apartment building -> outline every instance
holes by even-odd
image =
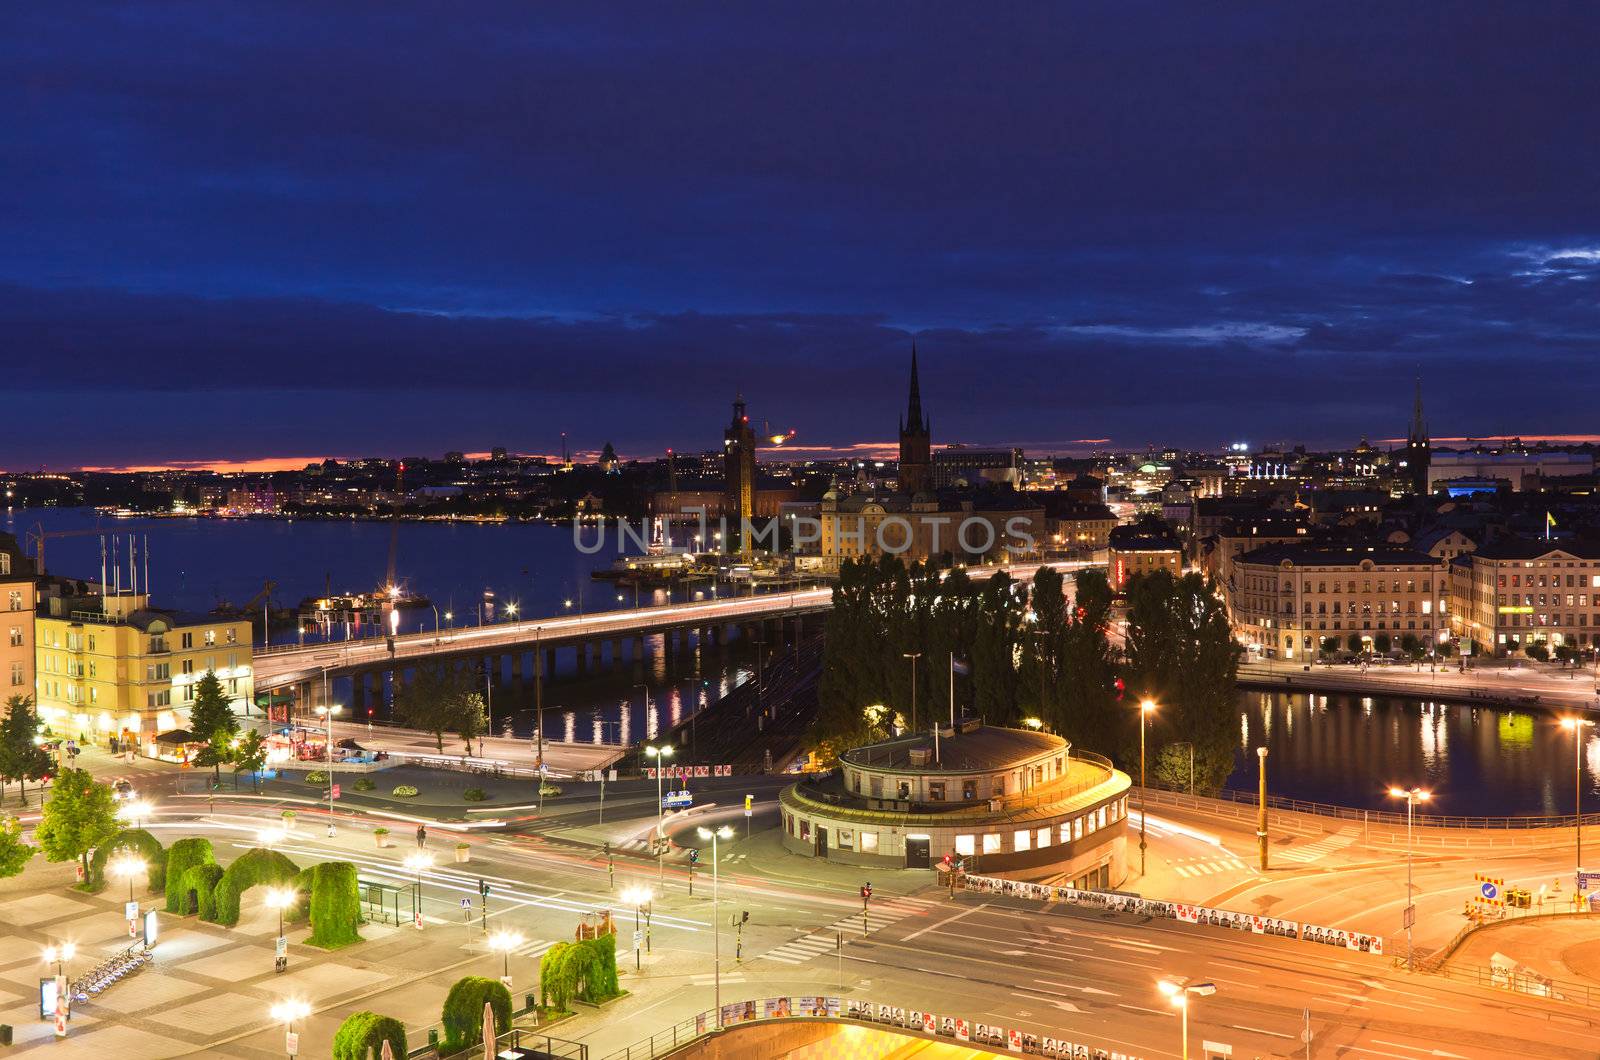
[[[0,534],[0,705],[13,696],[26,696],[35,694],[34,653],[34,617],[37,604],[37,593],[31,561],[22,553],[14,536]]]
[[[1466,647],[1469,641],[1478,651],[1499,656],[1519,651],[1533,641],[1544,641],[1551,649],[1566,643],[1582,648],[1600,645],[1600,547],[1580,543],[1509,538],[1487,544],[1470,553],[1456,556],[1450,563],[1453,630]]]

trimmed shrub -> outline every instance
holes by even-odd
[[[487,793],[481,788],[474,787],[467,789],[463,792],[463,798],[467,801],[480,802],[485,801],[488,797]]]
[[[571,1001],[575,999],[591,1003],[598,1003],[619,996],[621,992],[617,971],[614,934],[568,943],[558,943],[545,953],[540,963],[540,1005],[561,1012],[569,1011]]]
[[[358,1011],[347,1017],[336,1032],[333,1042],[332,1060],[370,1060],[381,1055],[381,1043],[386,1040],[390,1043],[393,1056],[400,1058],[407,1056],[408,1048],[404,1025],[398,1020],[369,1011]]]
[[[294,882],[300,870],[289,858],[279,852],[264,848],[253,848],[236,859],[223,873],[215,889],[216,909],[216,922],[228,926],[237,925],[240,915],[240,896],[251,887],[263,884],[289,884]]]
[[[307,941],[313,945],[330,949],[361,941],[357,928],[363,922],[356,866],[348,862],[337,861],[316,864],[310,868],[310,920],[312,932]]]
[[[376,786],[374,781],[369,777],[362,776],[356,779],[353,784],[354,790],[366,792],[374,790]]]
[[[467,976],[457,981],[448,992],[443,1007],[444,1040],[440,1048],[444,1055],[465,1050],[482,1042],[483,1008],[486,1001],[492,1006],[497,1034],[502,1034],[510,1030],[512,1006],[509,990],[498,980],[477,976]]]
[[[167,875],[165,851],[159,841],[145,829],[136,828],[124,830],[96,849],[89,863],[82,889],[93,893],[104,889],[107,884],[105,870],[109,859],[119,852],[126,851],[134,853],[145,861],[148,867],[150,893],[163,892]]]
[[[174,884],[167,887],[165,912],[187,916],[195,910],[192,897],[181,889],[181,884],[189,870],[197,866],[215,864],[214,852],[210,840],[204,837],[187,837],[178,840],[168,849],[166,861],[166,880]]]
[[[392,796],[407,798],[416,796],[420,793],[415,786],[404,784],[395,786],[392,790]]]
[[[223,874],[222,866],[214,863],[204,863],[188,868],[177,884],[179,896],[180,914],[198,913],[200,920],[216,923],[216,910],[215,889]]]
[[[547,783],[542,783],[540,790],[540,795],[547,798],[560,796],[563,790],[558,786]]]
[[[328,780],[327,772],[320,770],[314,770],[307,773],[303,781],[310,784],[326,784]]]

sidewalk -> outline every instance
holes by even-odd
[[[1364,673],[1356,666],[1314,664],[1307,670],[1304,664],[1251,662],[1239,666],[1238,684],[1248,687],[1265,687],[1297,692],[1354,692],[1367,695],[1419,696],[1463,703],[1528,708],[1600,710],[1596,674],[1586,670],[1551,668],[1549,664],[1508,666],[1479,663],[1462,672],[1453,665],[1430,671],[1425,664],[1420,671],[1412,664],[1371,667]]]

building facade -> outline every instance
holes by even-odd
[[[12,535],[0,535],[0,706],[12,696],[36,696],[34,648],[37,593],[31,560],[25,556]]]
[[[1223,587],[1233,629],[1248,650],[1266,658],[1313,660],[1323,639],[1333,637],[1346,647],[1352,633],[1370,650],[1381,634],[1395,649],[1408,633],[1427,646],[1449,637],[1449,586],[1443,561],[1415,550],[1385,546],[1328,546],[1288,544],[1266,546],[1246,553],[1233,561],[1231,577]]]
[[[1450,566],[1453,629],[1464,649],[1500,656],[1521,651],[1530,643],[1542,641],[1552,648],[1568,643],[1582,648],[1600,646],[1600,548],[1578,543],[1504,538],[1452,559]]]
[[[245,713],[253,696],[252,631],[250,621],[184,614],[150,607],[147,596],[125,592],[100,597],[47,599],[36,620],[36,656],[38,703],[42,718],[95,739],[117,736],[154,756],[156,735],[186,726],[195,683],[209,670],[216,673],[236,712]]]
[[[929,868],[947,854],[963,860],[969,872],[1002,872],[1017,878],[1065,877],[1081,888],[1116,887],[1126,878],[1125,827],[1130,779],[1103,759],[1072,748],[1059,737],[1034,731],[987,726],[974,719],[962,719],[957,727],[941,729],[937,742],[931,733],[905,736],[845,752],[832,774],[794,784],[780,795],[785,847],[796,854],[867,866]]]
[[[1109,534],[1107,559],[1109,584],[1114,591],[1124,591],[1135,576],[1167,569],[1175,578],[1182,573],[1184,563],[1182,545],[1159,520],[1146,519],[1136,524],[1115,527]]]

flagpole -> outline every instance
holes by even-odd
[[[950,723],[953,730],[955,727],[956,719],[955,710],[954,679],[955,675],[954,664],[954,655],[953,650],[949,654],[950,663],[949,688],[950,712]]]

